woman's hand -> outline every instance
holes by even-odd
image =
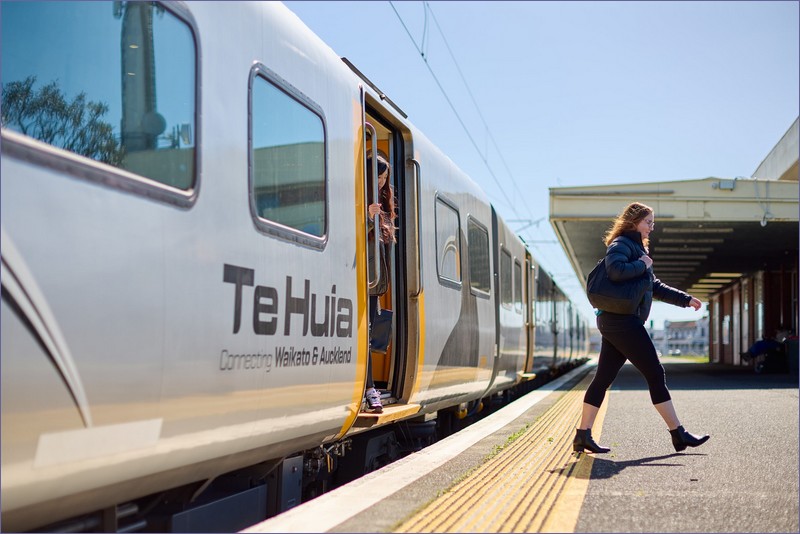
[[[689,303],[689,307],[690,305],[695,311],[699,310],[702,305],[702,302],[698,299],[694,297],[692,297]]]
[[[647,254],[643,255],[638,259],[644,262],[646,266],[646,268],[650,268],[653,264],[653,261]]]
[[[380,213],[381,213],[381,205],[377,203],[375,203],[370,205],[369,204],[368,211],[370,218],[374,218],[374,216]]]

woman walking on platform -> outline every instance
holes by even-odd
[[[697,436],[685,431],[678,418],[665,382],[665,373],[651,339],[644,326],[649,314],[653,298],[681,307],[691,307],[698,311],[702,305],[701,301],[684,292],[662,283],[653,274],[653,261],[648,255],[649,235],[654,229],[654,210],[648,206],[635,202],[627,206],[615,220],[613,225],[605,234],[604,241],[607,246],[605,262],[608,279],[615,281],[632,280],[646,275],[652,282],[651,288],[646,291],[634,314],[624,315],[597,310],[597,326],[602,336],[601,348],[596,373],[585,394],[580,423],[573,444],[573,450],[579,452],[607,453],[610,449],[597,444],[591,436],[591,429],[606,393],[625,361],[629,360],[640,371],[647,381],[652,403],[668,427],[675,451],[682,451],[687,447],[697,447],[709,439],[709,435]]]

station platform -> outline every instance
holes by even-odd
[[[594,360],[522,397],[457,434],[328,493],[249,528],[242,532],[798,532],[798,387],[796,375],[758,375],[745,368],[693,363],[666,357],[662,360],[677,411],[687,431],[712,435],[705,445],[676,454],[665,425],[652,407],[644,378],[628,363],[624,366],[608,394],[592,431],[597,441],[613,449],[607,455],[573,454],[571,444],[579,418],[584,392],[597,366]]]

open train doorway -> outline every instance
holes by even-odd
[[[404,171],[403,140],[394,127],[377,112],[367,108],[365,115],[365,155],[364,168],[368,233],[380,238],[376,241],[372,236],[367,240],[369,315],[372,325],[369,353],[370,365],[367,370],[385,408],[399,404],[402,394],[402,381],[404,366],[403,350],[404,298],[403,248],[405,241],[401,223],[403,206],[399,204],[403,195],[403,175]],[[382,212],[378,217],[368,215],[371,204],[379,204]],[[371,380],[367,375],[367,386]]]

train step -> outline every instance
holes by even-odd
[[[359,413],[354,426],[359,427],[368,427],[389,422],[407,417],[416,413],[420,410],[420,404],[392,404],[383,407],[382,413],[375,413],[363,412]]]

